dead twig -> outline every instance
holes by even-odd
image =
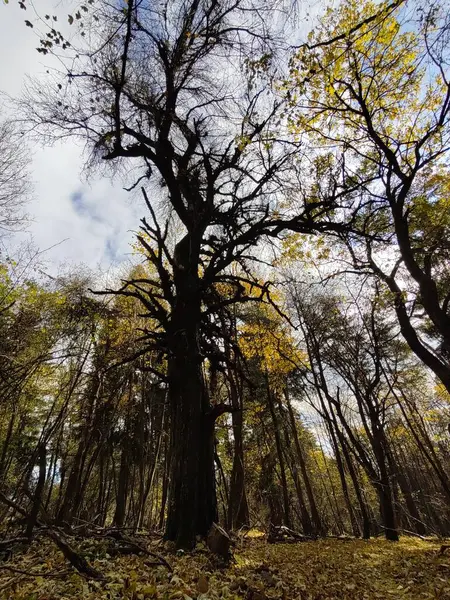
[[[140,552],[158,560],[160,564],[164,565],[169,571],[169,572],[173,572],[172,567],[164,557],[156,553],[149,551],[149,550],[122,533],[121,531],[116,530],[107,534],[107,537],[120,541],[130,546]]]
[[[45,525],[49,528],[43,532],[46,535],[54,542],[61,551],[65,557],[79,573],[90,578],[100,580],[104,579],[103,575],[91,566],[85,558],[74,550],[64,539],[61,533],[56,532],[52,527],[50,520],[42,506],[40,507],[41,519],[35,519],[35,524],[39,526]],[[0,501],[17,511],[28,519],[29,516],[27,511],[17,503],[11,500],[2,492],[0,492]]]
[[[17,538],[12,538],[4,540],[0,540],[0,551],[2,551],[6,549],[10,546],[16,544],[29,541],[28,540],[28,538],[24,537],[15,537]]]
[[[67,577],[71,572],[67,570],[63,571],[41,572],[37,571],[28,571],[7,565],[3,564],[0,566],[0,570],[2,569],[10,571],[13,573],[21,574],[28,577],[54,577],[52,578],[61,577]]]

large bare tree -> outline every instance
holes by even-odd
[[[55,34],[41,47],[41,52],[63,45],[71,58],[65,61],[67,70],[46,83],[40,80],[23,103],[29,122],[49,139],[76,135],[87,141],[93,155],[113,165],[124,165],[133,178],[132,187],[142,186],[150,217],[143,221],[141,240],[153,275],[125,281],[118,293],[141,299],[152,325],[144,334],[144,351],[157,346],[167,355],[171,434],[170,493],[166,537],[181,547],[193,547],[197,535],[205,535],[217,516],[214,464],[214,425],[218,415],[237,406],[212,406],[204,381],[205,360],[227,362],[216,316],[233,303],[258,299],[270,301],[269,285],[252,277],[250,268],[259,240],[279,238],[286,229],[305,232],[342,229],[329,218],[340,192],[333,188],[323,198],[310,201],[292,191],[297,189],[301,143],[283,138],[280,123],[281,106],[270,86],[270,67],[280,47],[282,15],[269,3],[246,0],[169,0],[155,6],[143,0],[114,4],[101,1],[85,25],[81,14],[74,15],[89,39],[86,51],[75,50]]]

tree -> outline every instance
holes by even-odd
[[[286,462],[290,467],[300,510],[302,528],[305,533],[320,535],[325,533],[325,527],[319,514],[310,475],[307,467],[304,448],[300,442],[297,419],[291,403],[288,378],[305,364],[306,355],[296,346],[287,322],[282,313],[273,306],[258,305],[242,317],[244,322],[240,332],[240,346],[245,358],[254,362],[253,368],[256,372],[253,377],[261,395],[267,399],[266,404],[270,416],[279,468],[284,510],[277,515],[273,508],[278,505],[271,496],[278,496],[276,489],[268,496],[271,501],[271,520],[273,524],[291,527],[290,506]],[[268,473],[263,476],[273,489],[273,482]],[[294,441],[293,450],[289,450],[291,437]],[[305,496],[309,504],[309,514]]]
[[[3,121],[0,125],[0,229],[3,234],[17,229],[26,222],[26,217],[23,213],[23,208],[29,197],[31,187],[28,169],[29,161],[29,154],[21,137],[11,122]]]
[[[382,5],[375,18],[369,19],[359,28],[351,27],[375,8],[371,3],[359,4],[351,0],[326,15],[318,28],[310,36],[308,42],[291,59],[290,79],[285,83],[291,104],[290,118],[293,132],[307,132],[321,144],[321,180],[316,182],[316,194],[323,193],[325,185],[350,191],[341,205],[342,213],[354,224],[341,235],[354,268],[365,273],[369,272],[384,283],[390,293],[402,333],[411,348],[450,390],[450,369],[447,350],[450,342],[450,322],[448,286],[448,197],[446,193],[449,177],[447,161],[450,138],[450,84],[448,70],[448,13],[444,5],[434,4],[415,13],[413,5],[403,2]]]
[[[133,186],[148,179],[150,192],[143,191],[151,219],[144,220],[140,239],[156,277],[128,280],[117,293],[138,298],[144,305],[146,315],[159,323],[157,328],[146,331],[147,349],[157,347],[167,353],[171,435],[170,490],[166,537],[181,547],[193,547],[197,535],[205,535],[217,516],[214,476],[214,422],[221,412],[211,405],[203,373],[204,359],[214,340],[222,336],[214,320],[219,310],[234,303],[256,298],[247,294],[245,284],[258,291],[258,299],[269,299],[269,285],[253,278],[248,267],[255,245],[265,237],[278,238],[286,228],[306,232],[330,227],[326,214],[335,205],[327,199],[308,206],[293,203],[286,209],[280,204],[282,192],[297,170],[298,145],[275,134],[275,120],[281,108],[260,73],[268,69],[273,46],[270,25],[276,22],[271,5],[255,6],[248,0],[227,1],[201,0],[166,2],[150,11],[145,3],[129,1],[125,7],[102,3],[94,16],[96,47],[77,57],[63,80],[42,85],[22,104],[30,121],[49,138],[77,134],[89,142],[96,155],[113,164],[137,165],[139,172]],[[241,72],[244,65],[253,73],[250,84]],[[241,265],[238,276],[229,268],[234,263]]]

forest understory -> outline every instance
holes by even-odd
[[[226,567],[200,543],[193,553],[173,552],[158,538],[140,535],[138,543],[168,563],[157,565],[155,557],[140,553],[126,554],[104,537],[73,539],[74,548],[102,575],[100,579],[89,579],[70,567],[62,554],[51,541],[40,536],[29,546],[18,551],[0,566],[0,598],[19,600],[100,599],[125,599],[136,600],[155,599],[206,600],[210,599],[249,600],[283,599],[314,600],[346,599],[350,600],[397,599],[450,599],[450,552],[440,539],[405,537],[395,543],[380,539],[364,540],[348,538],[273,544],[267,543],[266,536],[252,531],[249,536],[241,537],[235,541],[232,558]]]

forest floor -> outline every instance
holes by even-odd
[[[111,556],[104,541],[91,539],[78,542],[77,548],[105,578],[99,581],[89,581],[73,570],[50,540],[41,537],[22,553],[17,553],[6,562],[0,563],[0,598],[19,600],[125,599],[132,600],[158,599],[163,600],[242,600],[303,600],[450,599],[450,548],[441,553],[441,542],[402,537],[399,544],[378,539],[369,541],[329,539],[291,544],[267,544],[262,537],[240,540],[234,549],[234,557],[228,567],[220,568],[202,545],[192,554],[172,554],[163,550],[161,545],[149,544],[148,548],[163,555],[172,568],[172,573],[164,565],[156,566],[150,556],[124,555]]]

